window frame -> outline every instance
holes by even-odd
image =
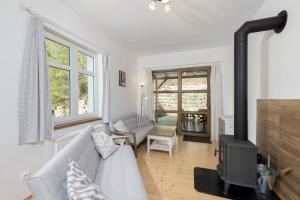
[[[100,118],[99,113],[99,106],[98,85],[99,81],[98,72],[98,55],[92,51],[77,43],[60,36],[54,34],[49,32],[45,32],[45,40],[48,39],[65,46],[69,48],[69,66],[56,62],[48,61],[48,68],[51,66],[61,69],[69,70],[70,74],[70,101],[69,106],[70,115],[63,117],[57,117],[53,116],[54,122],[55,125],[79,120]],[[93,108],[93,113],[79,114],[79,107],[78,103],[79,97],[79,91],[78,74],[80,73],[94,77],[94,84],[93,88],[94,92],[93,103],[94,103]],[[82,53],[93,58],[94,60],[94,72],[79,69],[78,62],[78,52]]]

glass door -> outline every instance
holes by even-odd
[[[154,92],[153,96],[155,112],[155,119],[156,123],[163,125],[173,126],[177,126],[178,112],[178,75],[177,71],[157,71],[159,72],[154,72],[152,73],[153,77],[153,84]]]
[[[186,135],[203,136],[210,136],[210,100],[209,79],[210,71],[209,67],[204,69],[190,69],[185,71],[181,71],[181,75],[180,80],[181,90],[180,101],[181,105],[180,130],[183,132],[181,133]]]
[[[178,134],[192,135],[197,136],[210,136],[210,67],[203,67],[199,68],[178,69],[170,70],[152,71],[153,85],[153,100],[155,112],[155,122],[162,125],[177,126]]]

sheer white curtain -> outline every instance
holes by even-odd
[[[154,101],[153,96],[153,86],[152,81],[153,83],[152,78],[152,71],[151,69],[147,69],[146,71],[147,75],[148,91],[147,90],[148,102],[148,106],[147,104],[148,112],[148,116],[151,120],[155,120],[155,117],[153,105]]]
[[[211,69],[211,76],[210,80],[211,88],[211,139],[214,140],[218,140],[219,138],[218,125],[218,119],[219,117],[222,113],[222,89],[221,74],[220,63],[213,63]]]
[[[102,106],[102,119],[103,123],[109,123],[110,117],[110,57],[108,54],[104,54],[102,58],[102,96],[102,105],[99,106]]]
[[[40,19],[34,16],[30,16],[29,19],[28,27],[22,66],[20,74],[19,87],[19,108],[18,112],[19,116],[19,144],[25,144],[45,141],[43,140],[50,138],[53,132],[53,121],[51,105],[50,86],[49,82],[47,58],[45,47],[44,25]]]

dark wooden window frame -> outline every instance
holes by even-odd
[[[163,78],[155,78],[154,81],[156,81],[154,90],[153,92],[155,96],[156,105],[155,112],[155,119],[158,114],[165,113],[177,113],[177,118],[178,116],[177,123],[177,129],[178,134],[181,134],[182,126],[182,114],[203,114],[207,115],[208,120],[207,125],[208,125],[207,132],[208,137],[210,137],[211,133],[211,100],[210,82],[211,66],[205,66],[201,67],[196,67],[182,68],[174,69],[158,70],[154,70],[153,69],[152,74],[162,72],[177,72],[178,77],[171,77],[167,79],[178,79],[177,84],[179,85],[178,86],[177,90],[158,91],[157,84],[157,80],[160,79],[165,79]],[[191,71],[206,71],[207,73],[207,86],[207,90],[182,90],[182,73],[184,72],[188,72]],[[182,94],[185,93],[207,93],[207,110],[193,111],[183,111],[182,106]],[[178,105],[177,110],[158,110],[157,108],[158,94],[160,94],[162,93],[166,94],[167,93],[174,93],[178,94],[177,98],[177,103]]]

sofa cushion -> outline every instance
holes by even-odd
[[[69,200],[87,199],[100,200],[109,200],[109,198],[105,197],[101,189],[98,185],[93,184],[92,182],[87,176],[79,167],[76,162],[75,162],[70,159],[69,160],[68,168],[69,167],[67,174],[67,184],[66,186]]]
[[[98,152],[99,152],[103,159],[105,159],[109,157],[119,146],[115,144],[110,136],[109,136],[104,132],[93,132],[92,134],[95,145]]]
[[[111,200],[147,200],[147,196],[141,176],[138,168],[132,148],[128,145],[120,146],[117,151],[114,152],[113,156],[111,156],[107,159],[102,162],[100,162],[97,174],[95,180],[95,184],[99,185],[102,189],[104,193],[108,195]]]
[[[137,116],[137,128],[148,126],[152,125],[149,117],[147,116]]]
[[[132,130],[131,132],[134,132],[136,135],[137,144],[139,144],[145,139],[146,139],[148,132],[152,130],[154,128],[153,124],[152,126],[148,126],[137,128]],[[130,142],[133,142],[133,138],[130,138]]]
[[[136,122],[137,114],[135,113],[133,113],[122,117],[120,117],[110,120],[109,127],[110,127],[110,131],[116,131],[114,127],[113,126],[117,121],[122,120],[127,128],[130,130],[132,130],[136,128]]]
[[[131,117],[128,117],[123,120],[126,126],[126,128],[127,126],[129,130],[135,129],[137,126],[136,127],[137,124],[136,123],[137,115],[135,115]]]
[[[129,132],[129,130],[122,120],[118,120],[113,126],[116,131],[121,132]]]

